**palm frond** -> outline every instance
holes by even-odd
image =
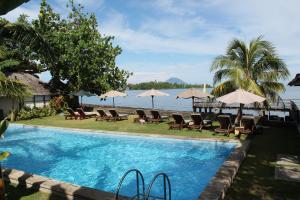
[[[230,81],[226,81],[220,84],[214,88],[213,89],[211,92],[211,94],[212,94],[216,97],[218,97],[233,91],[237,89],[235,85],[232,81],[228,80]]]
[[[46,55],[52,59],[54,59],[54,55],[53,50],[47,41],[36,31],[31,27],[25,24],[19,23],[2,23],[4,22],[0,23],[0,38],[6,38],[13,39],[21,43],[25,46],[28,46],[35,51],[41,52],[42,54]]]

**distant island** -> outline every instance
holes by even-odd
[[[180,79],[176,77],[173,77],[169,78],[169,79],[164,82],[166,82],[174,84],[185,84],[183,85],[187,84],[187,83]]]
[[[161,82],[155,81],[138,83],[136,84],[128,84],[128,89],[133,90],[141,90],[156,89],[170,89],[189,88],[203,88],[204,86],[204,84],[188,84],[186,83],[182,80],[178,78],[173,77],[163,82]],[[211,86],[207,84],[206,85],[207,88],[211,88]]]

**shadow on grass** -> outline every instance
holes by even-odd
[[[227,191],[226,199],[246,199],[244,200],[253,199],[294,199],[300,199],[300,195],[299,191],[300,187],[300,183],[277,180],[275,178],[275,169],[274,165],[277,159],[277,154],[300,155],[299,143],[300,145],[300,139],[299,135],[294,127],[273,126],[264,128],[263,134],[257,135],[253,138],[249,152],[240,169],[231,188]]]

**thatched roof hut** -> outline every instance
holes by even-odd
[[[7,75],[9,78],[18,80],[29,86],[30,92],[31,90],[32,95],[52,95],[52,93],[50,92],[48,84],[47,84],[43,82],[36,76],[28,73],[21,72],[15,73],[17,72],[8,74]]]

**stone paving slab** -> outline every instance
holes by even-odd
[[[300,182],[300,156],[290,155],[284,155],[280,154],[277,156],[277,160],[275,170],[275,179],[281,180],[292,181]]]
[[[28,187],[32,187],[37,189],[40,191],[52,194],[56,196],[64,197],[65,199],[72,200],[113,200],[115,194],[107,192],[94,189],[67,183],[59,181],[45,177],[33,174],[29,174],[19,170],[4,168],[6,169],[2,169],[5,180],[18,185],[22,185]]]

